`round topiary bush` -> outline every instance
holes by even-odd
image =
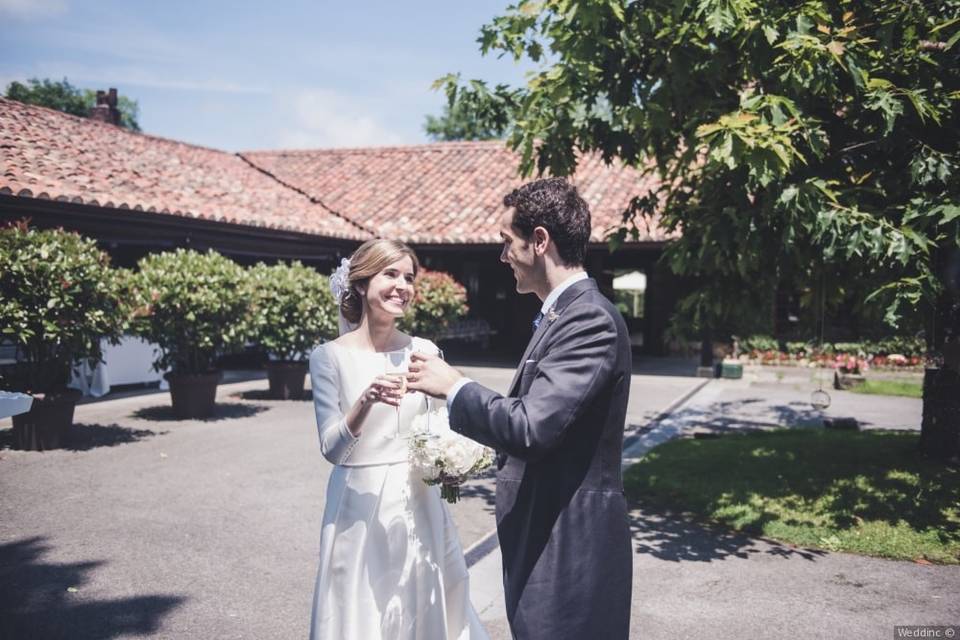
[[[301,361],[306,359],[311,349],[323,341],[336,337],[338,329],[336,304],[330,291],[328,278],[297,261],[290,264],[280,263],[270,266],[260,263],[248,270],[250,337],[280,361]]]
[[[94,241],[64,230],[39,230],[29,228],[26,222],[20,222],[0,229],[0,330],[4,339],[12,341],[16,347],[19,363],[2,378],[2,388],[31,393],[40,393],[64,390],[69,379],[72,365],[86,358],[94,365],[101,360],[101,339],[117,340],[127,322],[130,307],[125,304],[121,280],[117,271],[111,268],[109,256],[97,248]]]
[[[274,357],[267,366],[271,397],[279,399],[302,398],[309,351],[316,345],[337,335],[338,323],[336,303],[330,291],[328,278],[297,261],[291,264],[281,263],[271,266],[260,263],[248,270],[248,278],[250,310],[249,317],[251,337]]]
[[[31,411],[14,417],[14,443],[18,448],[41,449],[56,448],[72,421],[74,407],[81,393],[66,388],[73,365],[85,359],[94,365],[102,359],[101,340],[117,341],[126,324],[131,310],[125,302],[119,273],[110,267],[108,255],[97,248],[94,241],[64,230],[35,230],[23,221],[0,229],[0,329],[3,339],[11,341],[16,347],[16,363],[5,367],[0,377],[0,388],[32,394],[34,399]]]
[[[137,271],[130,278],[142,309],[132,327],[138,334],[159,346],[160,354],[153,366],[158,370],[170,369],[174,374],[197,374],[214,371],[216,357],[242,347],[247,334],[248,299],[243,268],[212,250],[205,253],[180,249],[173,252],[149,255],[140,260]]]
[[[211,250],[205,253],[181,249],[172,252],[150,255],[140,260],[137,271],[130,276],[135,298],[140,306],[133,328],[136,333],[159,347],[159,355],[153,366],[159,371],[170,369],[166,377],[170,383],[175,413],[180,417],[204,417],[213,411],[216,386],[221,374],[215,369],[218,356],[236,351],[243,346],[248,332],[248,292],[244,269],[229,259]]]

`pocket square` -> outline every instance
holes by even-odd
[[[538,361],[534,359],[527,359],[529,360],[525,360],[524,364],[536,363]]]

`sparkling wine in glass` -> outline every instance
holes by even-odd
[[[385,354],[385,375],[401,385],[400,392],[400,404],[405,396],[407,383],[406,374],[408,371],[408,355],[406,350],[405,350]],[[396,408],[397,420],[394,438],[400,438],[401,407],[399,404]]]

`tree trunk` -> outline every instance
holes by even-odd
[[[712,332],[709,326],[705,326],[702,331],[701,335],[700,358],[700,367],[712,367],[714,363],[713,349]]]
[[[920,448],[927,455],[942,460],[960,462],[960,300],[944,297],[938,304],[934,314],[934,321],[943,317],[942,338],[932,334],[930,342],[942,356],[942,366],[938,369],[926,369],[923,390],[923,412]]]
[[[920,445],[921,451],[930,456],[945,461],[960,460],[960,392],[960,374],[955,370],[946,368],[932,369],[925,369],[923,389],[923,408]]]

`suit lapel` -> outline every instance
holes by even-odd
[[[528,344],[518,366],[515,371],[515,374],[510,384],[508,396],[512,396],[514,392],[515,387],[518,382],[525,363],[531,353],[542,337],[547,331],[552,323],[548,322],[547,317],[544,317],[528,343]]]
[[[528,344],[517,368],[509,388],[508,396],[513,396],[525,364],[549,330],[556,323],[549,320],[549,312],[541,322]],[[573,284],[562,293],[553,307],[553,313],[559,316],[566,307],[575,299],[587,291],[597,289],[596,283],[593,279],[589,278]]]

